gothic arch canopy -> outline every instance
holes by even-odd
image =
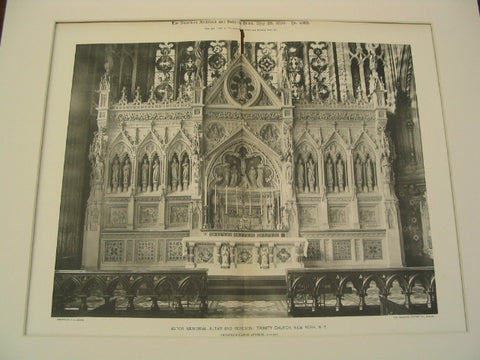
[[[212,151],[209,157],[211,159],[207,166],[206,171],[209,184],[221,183],[225,185],[241,186],[241,176],[247,176],[246,172],[251,170],[252,166],[258,171],[263,172],[264,178],[263,186],[279,187],[279,175],[280,171],[279,160],[279,156],[271,148],[259,141],[251,132],[244,128],[242,128],[234,135]],[[238,171],[238,182],[230,179],[227,181],[224,176],[231,176],[232,174],[224,175],[223,170],[227,164],[235,171]],[[261,180],[259,180],[258,186],[260,186]]]

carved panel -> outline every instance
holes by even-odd
[[[197,245],[196,248],[195,259],[195,263],[199,264],[206,263],[213,263],[213,245]]]
[[[107,208],[107,226],[112,227],[125,227],[127,223],[127,206],[113,206]]]
[[[382,240],[378,239],[364,239],[363,242],[364,259],[367,260],[376,260],[381,259],[383,258],[382,251]]]
[[[141,241],[137,241],[136,244],[136,261],[148,262],[152,262],[155,261],[155,241],[153,240],[143,240]]]
[[[104,254],[103,261],[106,262],[119,262],[123,261],[124,246],[124,242],[120,240],[105,240],[104,245]]]
[[[260,132],[260,136],[267,145],[268,145],[277,151],[281,150],[280,149],[280,140],[279,131],[277,126],[273,124],[266,124],[261,128]]]
[[[370,228],[377,227],[378,225],[378,215],[377,208],[374,206],[364,206],[359,208],[359,220],[361,228]]]
[[[317,206],[308,206],[300,205],[299,208],[299,219],[300,225],[304,228],[313,227],[317,226],[318,216],[318,210]]]
[[[171,205],[169,208],[169,225],[172,226],[179,226],[186,225],[188,222],[188,207],[187,203],[182,205]]]
[[[333,260],[350,260],[352,259],[351,248],[351,241],[349,240],[333,240]]]
[[[343,206],[330,206],[328,210],[328,219],[330,226],[335,227],[339,227],[347,225],[348,221],[347,217],[346,208]]]
[[[151,226],[156,224],[157,223],[158,215],[158,205],[140,205],[138,208],[138,224],[141,226]]]
[[[238,264],[252,264],[253,260],[253,251],[257,251],[251,246],[238,246],[237,249],[237,260]]]
[[[276,257],[279,263],[288,263],[292,261],[292,248],[278,247],[276,251]]]
[[[183,260],[183,254],[182,241],[180,240],[169,240],[167,243],[167,260],[170,261],[179,261]]]

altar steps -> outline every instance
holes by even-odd
[[[243,301],[266,300],[274,300],[285,299],[286,295],[286,284],[284,276],[255,277],[212,276],[208,276],[208,300],[239,300]]]

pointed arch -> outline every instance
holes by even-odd
[[[363,131],[357,139],[354,145],[353,150],[354,174],[354,180],[357,191],[362,192],[371,192],[378,189],[378,176],[377,171],[378,159],[374,150],[376,146],[370,137]]]
[[[381,278],[374,274],[371,274],[366,277],[363,281],[361,285],[361,290],[365,295],[370,285],[370,283],[373,281],[376,285],[377,288],[380,289],[381,293],[384,294],[387,292],[385,283]]]
[[[328,192],[343,192],[348,190],[348,176],[347,171],[348,167],[347,160],[347,145],[338,132],[335,130],[326,142],[323,148],[323,157],[325,173],[325,184]]]
[[[207,156],[209,160],[206,169],[207,179],[212,180],[212,172],[214,167],[218,165],[221,158],[226,152],[239,146],[244,145],[253,150],[261,155],[265,162],[267,164],[271,166],[278,181],[279,177],[278,177],[281,172],[280,159],[279,155],[272,149],[257,138],[248,128],[242,127],[210,152]]]
[[[301,138],[296,147],[295,158],[296,188],[298,192],[306,192],[311,193],[318,192],[320,188],[320,169],[318,160],[321,156],[312,137],[307,132]]]

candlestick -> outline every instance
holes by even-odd
[[[225,214],[228,214],[228,193],[227,186],[225,186]]]
[[[216,214],[217,200],[217,193],[216,184],[214,187],[214,214]]]

